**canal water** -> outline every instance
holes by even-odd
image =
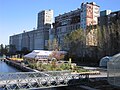
[[[21,71],[7,64],[2,60],[1,59],[6,57],[4,56],[0,56],[0,73],[10,73],[17,72],[21,72]]]
[[[5,73],[10,72],[8,73],[13,72],[19,72],[21,71],[7,64],[3,61],[0,60],[0,73]]]

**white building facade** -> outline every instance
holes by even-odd
[[[95,2],[87,3],[89,2],[85,3],[82,3],[81,6],[81,18],[80,22],[81,24],[81,28],[86,29],[88,25],[89,26],[92,25],[97,25],[98,23],[98,17],[100,16],[100,12],[98,4],[97,6]]]
[[[38,18],[37,25],[37,29],[45,28],[44,27],[44,25],[49,24],[51,24],[52,26],[53,20],[53,10],[49,9],[51,10],[44,10],[38,13]]]
[[[98,18],[100,15],[100,8],[95,2],[87,3],[89,2],[85,3],[82,3],[81,6],[81,20],[80,21],[81,27],[84,31],[85,29],[86,31],[87,27],[95,26],[98,25]],[[97,29],[95,27],[91,29],[90,28],[89,33],[87,30],[86,35],[86,45],[91,46],[97,46]]]

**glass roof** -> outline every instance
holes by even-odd
[[[110,61],[111,62],[120,62],[120,53],[119,53],[115,55],[114,55]]]

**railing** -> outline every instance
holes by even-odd
[[[56,76],[67,75],[71,74],[71,70],[66,70],[62,71],[49,71],[43,72],[50,75],[51,76]]]
[[[87,74],[69,74],[71,73],[62,75],[57,76],[59,75],[54,76],[50,75],[49,77],[49,75],[42,72],[38,73],[34,72],[20,72],[18,73],[0,73],[0,85],[1,89],[5,90],[8,89],[6,90],[22,89],[34,89],[48,87],[48,88],[51,87],[65,86],[78,84],[78,81],[75,82],[75,80],[86,79],[84,78],[89,78],[89,75]],[[53,73],[55,73],[54,71]]]

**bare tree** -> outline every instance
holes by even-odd
[[[85,46],[84,39],[85,41],[84,32],[82,29],[77,29],[79,30],[76,30],[72,32],[71,33],[66,35],[64,39],[66,49],[67,48],[68,48],[69,56],[76,56],[83,57],[84,55],[83,56],[84,52],[83,54],[84,50],[84,44]]]

